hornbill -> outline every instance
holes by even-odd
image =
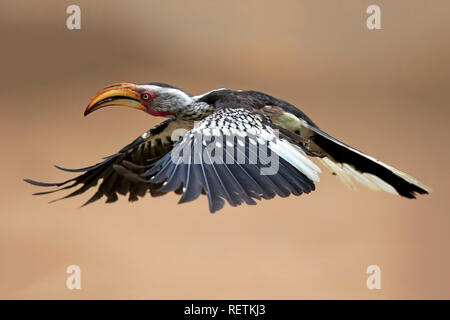
[[[173,191],[181,195],[179,203],[195,200],[201,193],[208,197],[210,213],[222,208],[226,200],[232,207],[245,203],[255,205],[257,200],[313,192],[321,170],[309,157],[316,158],[328,169],[350,188],[354,187],[353,180],[375,190],[381,190],[408,198],[415,198],[416,194],[427,194],[429,189],[414,178],[363,153],[322,131],[308,116],[288,102],[257,91],[217,89],[195,97],[173,86],[161,83],[134,84],[130,83],[117,83],[102,89],[91,100],[84,113],[85,116],[98,109],[109,106],[122,106],[141,110],[151,115],[169,118],[144,133],[128,145],[95,165],[79,169],[56,168],[80,175],[59,183],[47,183],[24,179],[29,183],[37,186],[58,188],[48,191],[34,193],[40,195],[77,187],[75,191],[57,200],[79,195],[101,182],[95,193],[84,205],[106,196],[106,203],[115,202],[118,198],[117,194],[128,195],[130,201],[136,201],[148,192],[153,196],[159,196]],[[271,166],[276,169],[271,172],[262,172]]]

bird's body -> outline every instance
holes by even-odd
[[[44,183],[26,179],[31,184],[59,189],[38,193],[43,194],[79,186],[81,187],[64,198],[81,194],[102,180],[96,192],[86,204],[106,196],[106,202],[117,201],[117,194],[128,195],[131,202],[148,193],[155,197],[173,191],[181,195],[180,203],[194,200],[202,193],[208,196],[210,211],[214,212],[223,207],[225,200],[234,207],[243,203],[256,204],[255,200],[272,198],[278,195],[282,197],[307,193],[315,189],[315,182],[319,181],[320,168],[309,159],[316,158],[351,188],[354,180],[375,190],[382,190],[409,198],[415,198],[415,194],[428,194],[428,188],[412,177],[360,152],[336,139],[319,129],[309,117],[288,102],[257,91],[236,91],[225,89],[217,89],[198,96],[192,96],[177,88],[162,83],[152,83],[141,85],[123,83],[110,86],[99,92],[91,101],[85,112],[85,116],[98,108],[113,105],[119,105],[140,109],[151,115],[169,118],[146,132],[120,151],[94,166],[80,169],[59,169],[82,174],[61,183]]]

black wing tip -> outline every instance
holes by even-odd
[[[400,188],[396,188],[397,191],[400,196],[410,199],[417,199],[417,196],[422,195],[427,195],[430,193],[429,190],[423,189],[422,187],[412,184],[410,184],[409,188],[404,188],[406,187]]]
[[[90,169],[90,167],[81,168],[75,169],[66,168],[56,165],[54,165],[55,168],[62,171],[69,172],[74,172],[72,173],[80,172],[84,172]]]
[[[431,190],[430,189],[428,190],[424,189],[420,187],[419,186],[418,190],[415,191],[418,193],[424,195],[430,194]]]
[[[32,185],[44,187],[49,187],[58,186],[58,183],[50,183],[42,182],[26,178],[24,178],[23,181]]]

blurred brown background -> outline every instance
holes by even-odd
[[[450,233],[448,156],[450,83],[450,3],[446,1],[246,1],[2,1],[0,5],[1,135],[0,298],[88,298],[211,298],[263,299],[356,298],[450,298]],[[301,108],[323,129],[354,146],[420,179],[434,190],[432,194],[413,201],[360,188],[353,193],[325,170],[316,192],[306,196],[264,201],[253,207],[226,208],[215,215],[208,214],[206,199],[178,206],[176,194],[154,199],[148,197],[130,205],[125,199],[108,206],[101,201],[78,210],[88,195],[48,205],[53,196],[32,197],[38,189],[21,181],[25,177],[57,182],[70,176],[53,168],[52,163],[76,168],[97,162],[102,157],[113,153],[161,120],[130,109],[110,108],[83,119],[83,110],[94,93],[108,84],[123,81],[139,83],[153,81],[168,82],[196,95],[216,88],[257,89],[289,101]],[[81,6],[82,30],[66,30],[66,7],[72,3]],[[369,31],[366,27],[366,8],[373,3],[381,6],[382,30]],[[373,263],[382,267],[381,291],[366,289],[366,268]],[[80,265],[82,273],[82,290],[66,290],[67,265]]]

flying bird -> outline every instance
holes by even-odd
[[[79,175],[65,181],[57,183],[48,183],[25,179],[28,183],[43,187],[56,187],[49,191],[34,193],[40,195],[78,187],[75,191],[57,200],[77,196],[98,185],[96,191],[85,205],[106,196],[106,203],[116,202],[119,195],[128,195],[129,201],[135,201],[149,193],[153,196],[159,196],[171,192],[181,195],[179,203],[196,200],[201,194],[207,195],[210,213],[222,209],[226,201],[232,206],[244,204],[255,205],[257,200],[309,193],[314,190],[321,170],[311,159],[315,159],[352,189],[355,181],[375,190],[380,190],[407,198],[429,193],[429,188],[411,176],[369,156],[342,142],[323,131],[303,112],[288,102],[258,91],[250,91],[221,89],[213,90],[201,95],[193,96],[178,88],[162,83],[133,84],[129,83],[117,83],[104,88],[93,97],[84,112],[85,116],[96,110],[109,106],[121,106],[141,110],[148,114],[167,119],[145,132],[119,151],[93,166],[77,169],[56,168]]]

